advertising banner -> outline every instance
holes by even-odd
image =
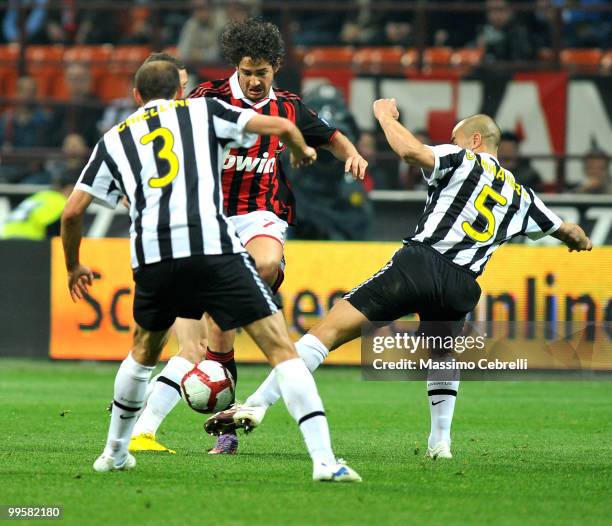
[[[434,144],[448,143],[454,125],[460,120],[474,114],[485,113],[492,116],[504,131],[512,131],[522,138],[521,155],[583,155],[595,148],[612,156],[612,80],[609,76],[589,77],[570,77],[564,72],[529,72],[503,73],[498,71],[477,73],[466,77],[442,78],[415,76],[408,78],[376,75],[355,77],[347,81],[333,69],[326,75],[321,75],[319,79],[343,86],[350,98],[350,106],[361,129],[372,131],[376,129],[376,122],[370,107],[375,98],[395,98],[400,112],[400,119],[412,130],[426,130]],[[553,182],[556,176],[554,160],[537,160],[532,163],[545,182]],[[566,183],[578,184],[583,180],[584,172],[581,160],[572,160],[567,164]]]
[[[612,247],[599,247],[588,253],[570,253],[563,247],[531,247],[519,245],[510,245],[501,248],[493,257],[484,274],[478,279],[483,291],[481,300],[473,314],[473,319],[491,322],[492,337],[501,322],[507,332],[522,331],[528,321],[553,322],[568,320],[599,323],[612,320]],[[128,353],[131,344],[133,283],[129,260],[129,244],[127,239],[84,239],[81,251],[81,261],[95,271],[95,281],[88,297],[78,303],[72,303],[67,290],[65,270],[60,240],[55,238],[52,245],[51,282],[51,328],[50,357],[59,359],[120,360]],[[286,248],[286,279],[281,289],[284,311],[292,339],[297,339],[320,319],[343,294],[380,269],[401,245],[397,243],[356,243],[288,242]],[[237,359],[241,361],[264,361],[263,355],[243,331],[239,331],[235,347]],[[330,354],[327,363],[360,364],[360,346],[357,340]],[[177,351],[176,342],[171,340],[164,354],[165,359]],[[520,332],[521,338],[531,338],[530,334]]]

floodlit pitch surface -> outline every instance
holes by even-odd
[[[362,382],[358,369],[326,368],[315,374],[328,412],[336,454],[347,459],[364,478],[362,485],[332,485],[310,481],[311,468],[300,434],[281,403],[271,410],[261,428],[241,440],[238,457],[210,457],[206,452],[213,440],[202,433],[202,417],[181,404],[160,429],[159,440],[178,451],[177,455],[139,453],[136,472],[96,474],[90,466],[103,447],[108,421],[107,407],[117,365],[35,362],[4,360],[0,362],[1,437],[0,454],[0,505],[64,505],[64,524],[166,524],[444,524],[609,524],[612,508],[612,382],[462,383],[456,412],[452,461],[433,461],[424,457],[430,417],[423,383]],[[260,365],[240,368],[239,396],[244,398],[268,372]]]

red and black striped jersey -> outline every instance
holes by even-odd
[[[292,225],[295,219],[295,199],[288,180],[279,161],[279,156],[285,147],[277,136],[261,136],[251,148],[230,148],[226,151],[223,163],[222,182],[225,212],[227,216],[240,215],[259,210],[271,211]],[[252,109],[261,114],[284,117],[294,122],[301,131],[308,145],[315,148],[330,143],[337,130],[329,125],[303,104],[299,96],[290,92],[271,89],[267,97],[255,103],[245,97],[239,84],[236,72],[230,78],[201,83],[190,93],[189,98],[204,97],[217,98],[234,106]]]

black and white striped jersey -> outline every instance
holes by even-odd
[[[512,173],[502,167],[494,156],[484,153],[477,154],[457,146],[449,144],[431,147],[435,157],[435,166],[430,173],[423,173],[428,185],[428,196],[423,213],[418,222],[415,233],[407,239],[417,241],[430,246],[455,263],[478,275],[482,273],[491,256],[498,247],[518,235],[526,235],[535,240],[554,232],[561,226],[562,220],[545,206],[532,190],[517,183]]]
[[[220,177],[224,146],[250,148],[259,136],[245,132],[245,125],[257,113],[251,110],[235,108],[219,100],[204,98],[179,100],[153,100],[107,132],[97,144],[75,187],[94,196],[95,200],[107,206],[115,207],[123,195],[130,201],[132,267],[167,260],[199,255],[213,255],[245,251],[232,225],[223,214],[223,195]]]

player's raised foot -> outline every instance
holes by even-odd
[[[97,458],[93,465],[93,469],[97,472],[125,471],[135,468],[136,464],[136,460],[133,455],[128,453],[124,461],[116,465],[114,458],[103,453],[100,457]]]
[[[172,454],[176,454],[176,451],[166,447],[157,441],[155,435],[151,433],[143,433],[131,437],[130,443],[128,448],[130,452],[140,452],[144,451],[165,452]]]
[[[427,456],[435,460],[438,459],[452,459],[452,456],[449,443],[445,441],[440,441],[433,447],[428,447],[426,455]]]
[[[316,481],[341,482],[361,482],[362,480],[360,475],[346,464],[344,460],[338,459],[335,464],[330,464],[330,465],[322,463],[313,465],[313,480]]]
[[[208,454],[213,455],[236,455],[238,448],[238,439],[236,433],[226,433],[218,436],[214,447],[208,451]]]
[[[204,430],[211,435],[220,435],[234,432],[238,429],[244,429],[246,434],[256,427],[261,424],[266,412],[266,407],[248,406],[240,404],[236,404],[229,409],[216,413],[208,418],[204,424]]]

